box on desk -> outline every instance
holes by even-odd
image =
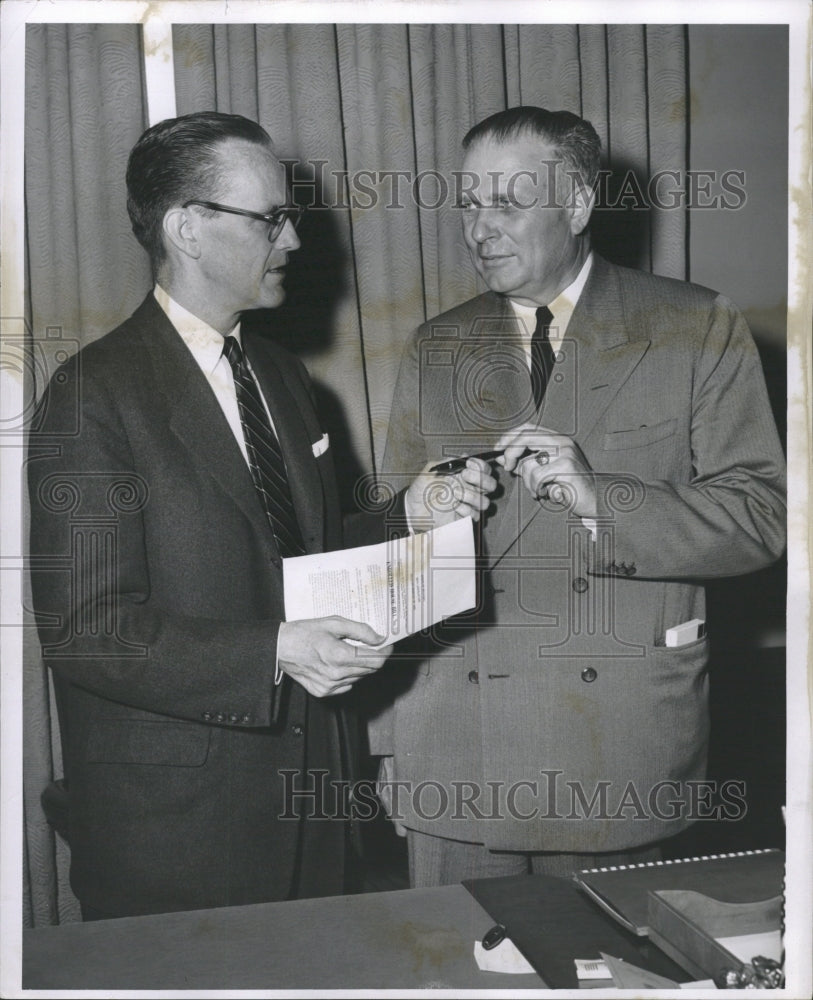
[[[748,903],[773,897],[782,892],[785,862],[784,851],[769,848],[696,857],[587,869],[574,874],[575,881],[595,902],[630,931],[638,935],[648,935],[648,892],[675,889],[696,891],[728,903]]]
[[[670,889],[651,891],[648,895],[648,921],[651,940],[674,961],[699,979],[710,977],[715,980],[728,970],[741,971],[756,955],[781,960],[781,928],[783,896],[745,903],[732,903],[716,900],[694,891]]]

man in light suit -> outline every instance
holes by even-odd
[[[411,883],[425,885],[530,871],[558,875],[595,864],[634,862],[659,857],[658,843],[710,810],[743,806],[716,801],[703,783],[708,741],[708,652],[702,579],[751,572],[777,559],[785,545],[784,465],[755,347],[742,316],[730,302],[705,288],[615,266],[592,252],[588,228],[601,147],[593,126],[572,114],[522,106],[495,114],[467,133],[461,183],[463,230],[474,264],[490,290],[422,325],[406,346],[396,388],[384,464],[399,501],[396,510],[412,524],[453,515],[432,511],[433,465],[451,456],[505,450],[492,466],[500,484],[481,530],[483,573],[478,611],[439,630],[411,657],[376,677],[396,691],[370,722],[371,751],[381,755],[382,800],[408,837]]]
[[[135,234],[151,256],[157,284],[130,319],[68,361],[52,378],[33,431],[29,461],[33,592],[45,662],[54,673],[62,727],[72,885],[88,918],[234,905],[343,891],[347,808],[330,791],[330,781],[350,777],[354,742],[336,697],[382,665],[390,651],[368,625],[337,617],[285,622],[281,557],[340,547],[342,528],[331,454],[303,364],[260,335],[239,326],[244,311],[280,305],[287,255],[298,248],[296,208],[287,204],[285,175],[263,128],[245,118],[211,112],[161,122],[145,132],[131,153],[127,174],[128,206]],[[296,794],[325,788],[324,801]],[[308,822],[316,814],[336,818]]]

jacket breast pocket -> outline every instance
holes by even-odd
[[[670,437],[675,433],[677,426],[676,418],[672,418],[652,425],[643,425],[638,428],[605,433],[603,440],[603,450],[608,451],[627,450],[645,447]]]
[[[183,767],[199,767],[205,764],[208,756],[211,734],[208,728],[189,723],[123,719],[99,719],[92,726],[88,735],[85,758],[88,763],[131,764]]]

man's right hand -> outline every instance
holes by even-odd
[[[369,625],[337,616],[303,620],[281,623],[278,636],[277,659],[280,668],[313,695],[319,698],[346,693],[359,678],[377,671],[392,653],[392,645],[376,648],[383,640]],[[347,639],[356,641],[362,645],[351,644]]]
[[[430,527],[436,528],[470,515],[475,522],[490,505],[489,495],[496,490],[498,483],[491,473],[491,467],[481,459],[469,457],[462,472],[452,475],[433,474],[429,470],[439,459],[429,462],[408,488],[405,495],[405,506],[409,524],[414,531],[422,531]]]

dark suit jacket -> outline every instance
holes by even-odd
[[[706,615],[701,579],[745,573],[765,565],[781,554],[785,539],[784,464],[755,347],[742,317],[731,303],[707,289],[614,266],[597,257],[569,326],[540,415],[534,413],[527,364],[509,302],[488,292],[422,325],[406,347],[395,395],[384,465],[394,489],[402,489],[429,458],[487,450],[507,430],[529,419],[575,438],[598,477],[601,506],[596,541],[574,513],[531,498],[519,479],[506,475],[481,534],[487,569],[477,612],[448,626],[418,658],[385,668],[399,694],[370,724],[371,751],[395,756],[395,776],[415,789],[428,780],[444,788],[400,793],[406,824],[422,831],[510,850],[618,851],[677,832],[704,808],[690,782],[704,779],[708,737],[708,638],[674,649],[665,646],[665,629]]]
[[[128,321],[69,360],[53,378],[39,412],[30,452],[32,585],[44,658],[57,680],[63,727],[64,766],[69,788],[73,888],[84,904],[121,915],[284,899],[291,886],[298,822],[278,819],[284,808],[281,769],[303,768],[308,697],[297,683],[274,686],[277,632],[284,615],[281,562],[245,462],[217,402],[190,353],[151,294]],[[341,525],[330,451],[315,457],[312,446],[323,437],[303,365],[270,342],[247,333],[243,342],[268,403],[287,462],[292,493],[307,551],[319,551],[340,545]],[[328,744],[336,748],[335,718]]]

